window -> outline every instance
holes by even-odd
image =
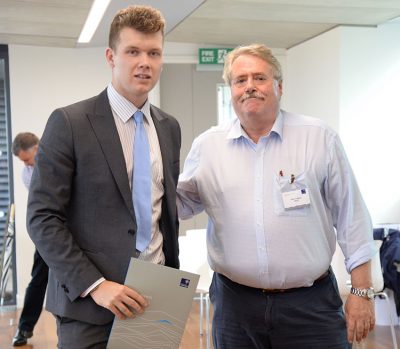
[[[231,99],[230,87],[224,84],[217,84],[217,92],[218,114],[218,124],[221,124],[225,122],[233,119],[237,117],[232,106]]]
[[[13,191],[11,177],[12,179],[12,155],[10,150],[11,140],[10,108],[9,87],[8,54],[8,46],[4,45],[0,45],[0,251],[3,251],[4,238],[7,227],[6,224],[9,206],[13,201]],[[12,246],[12,257],[8,274],[9,277],[6,289],[6,294],[3,300],[5,305],[16,304],[16,286],[15,249],[15,242]]]

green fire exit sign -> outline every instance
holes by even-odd
[[[200,48],[199,51],[199,64],[224,64],[225,56],[226,56],[228,52],[232,51],[232,48]]]

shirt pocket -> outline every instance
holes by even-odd
[[[297,217],[308,216],[310,213],[310,207],[312,203],[308,205],[304,206],[285,209],[282,196],[282,192],[286,192],[288,191],[306,189],[309,191],[307,184],[307,175],[305,171],[301,173],[296,175],[292,184],[291,181],[291,176],[285,176],[275,175],[273,179],[273,185],[272,183],[273,193],[274,213],[279,216],[286,216]]]

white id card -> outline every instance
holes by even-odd
[[[310,199],[307,188],[301,188],[303,189],[298,189],[290,191],[284,192],[282,192],[283,204],[285,209],[297,208],[298,207],[306,206],[310,204]]]

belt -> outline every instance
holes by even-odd
[[[300,287],[298,288],[279,289],[259,289],[264,293],[268,294],[287,293],[292,292],[306,288],[307,287]],[[329,274],[329,270],[328,270],[315,280],[313,284],[314,285],[326,278]]]

